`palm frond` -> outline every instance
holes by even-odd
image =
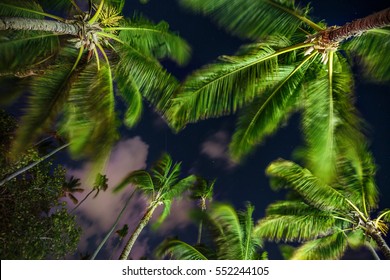
[[[285,187],[297,191],[308,204],[321,210],[327,211],[349,209],[349,205],[344,196],[339,192],[325,183],[320,179],[312,174],[309,170],[303,168],[293,162],[280,159],[271,163],[266,170],[267,175],[274,177],[280,178],[286,182]]]
[[[17,32],[8,32],[0,37],[0,73],[4,71],[14,71],[16,75],[18,71],[21,72],[29,66],[34,68],[30,70],[39,69],[39,64],[55,53],[59,46],[58,37],[56,34],[51,34],[35,31],[25,32],[19,31]]]
[[[363,144],[355,150],[351,150],[346,154],[338,159],[337,166],[339,175],[337,179],[337,188],[343,191],[348,198],[360,209],[364,210],[365,214],[368,216],[371,211],[377,207],[379,195],[375,180],[376,167],[372,156],[367,147]]]
[[[166,199],[168,200],[163,200],[162,203],[163,209],[159,217],[158,218],[152,226],[153,229],[155,230],[159,228],[168,216],[169,216],[172,204],[172,199]]]
[[[243,250],[243,260],[253,260],[262,258],[258,254],[257,250],[263,245],[262,239],[254,234],[254,224],[252,215],[255,207],[248,203],[246,211],[238,211],[238,215],[242,229],[243,235],[243,242],[242,246]]]
[[[63,64],[60,66],[56,65],[51,67],[45,71],[45,75],[36,77],[31,83],[31,95],[29,98],[29,104],[25,114],[22,118],[20,127],[19,127],[13,148],[13,154],[18,154],[26,149],[35,140],[38,135],[50,127],[53,123],[58,114],[62,109],[68,97],[70,86],[74,81],[76,77],[76,73],[71,64]]]
[[[163,198],[167,200],[171,200],[174,198],[180,197],[183,193],[184,192],[194,185],[196,181],[196,176],[192,175],[182,179],[175,184],[170,186],[172,187],[164,193]]]
[[[350,96],[351,95],[352,75],[344,62],[331,51],[329,57],[328,71],[311,81],[307,83],[306,94],[304,102],[304,110],[302,122],[305,138],[308,148],[306,158],[308,161],[308,165],[314,174],[328,183],[334,179],[336,166],[336,156],[343,150],[356,149],[360,143],[361,135],[359,131],[359,121],[356,111],[353,107]]]
[[[115,75],[116,79],[122,88],[129,86],[130,87],[138,87],[138,90],[148,102],[155,106],[158,111],[162,112],[167,109],[168,103],[174,91],[177,87],[177,83],[176,79],[166,72],[160,64],[154,58],[144,55],[132,46],[124,44],[116,46],[115,48],[119,56],[119,59],[115,68]]]
[[[66,119],[62,127],[62,131],[67,134],[71,143],[70,150],[74,156],[82,155],[87,157],[93,161],[97,172],[102,168],[110,153],[112,147],[117,138],[117,125],[115,111],[113,83],[110,67],[105,62],[98,71],[95,63],[89,63],[81,73],[77,77],[77,79],[71,88],[66,113]]]
[[[209,214],[211,221],[221,230],[221,234],[215,234],[216,238],[215,241],[218,249],[217,253],[219,259],[243,259],[244,255],[243,247],[244,243],[243,229],[242,229],[239,218],[236,211],[232,206],[225,204],[219,204],[214,206]],[[226,246],[227,243],[230,246]]]
[[[258,92],[257,82],[260,77],[271,77],[277,68],[277,54],[271,47],[259,44],[245,54],[237,56],[222,56],[216,63],[208,65],[190,75],[184,83],[178,96],[174,98],[172,108],[167,114],[170,121],[175,128],[182,128],[185,123],[197,121],[201,119],[216,117],[233,113],[247,102],[252,100]],[[270,79],[265,79],[268,86],[271,82]]]
[[[348,244],[346,235],[342,232],[336,232],[334,234],[307,242],[296,250],[292,258],[293,259],[313,260],[324,259],[332,260],[341,258]]]
[[[253,150],[257,144],[261,143],[265,137],[271,135],[279,126],[281,122],[286,121],[290,114],[297,109],[297,99],[301,93],[302,80],[306,71],[313,60],[313,56],[309,56],[292,69],[288,67],[279,67],[278,71],[275,75],[278,82],[272,87],[252,102],[247,108],[243,108],[238,121],[236,130],[229,148],[233,158],[238,161]]]
[[[39,19],[45,17],[41,14],[43,13],[42,7],[35,1],[15,0],[3,0],[0,4],[0,16],[9,17],[16,17],[35,18]]]
[[[267,209],[266,217],[258,222],[260,223],[255,227],[255,234],[263,238],[271,240],[298,241],[309,240],[327,234],[334,225],[335,221],[334,217],[329,213],[316,209],[302,202],[296,201],[282,201],[271,204]]]
[[[352,39],[343,44],[342,48],[348,51],[349,54],[357,55],[357,59],[362,66],[363,73],[365,73],[367,78],[379,81],[390,81],[390,57],[388,54],[390,51],[390,28],[384,28],[382,29],[374,29],[366,32],[360,36]]]
[[[259,0],[255,1],[239,0],[217,0],[213,1],[195,0],[181,0],[182,5],[195,11],[203,14],[212,16],[217,22],[221,26],[232,32],[234,34],[243,38],[258,39],[273,34],[277,34],[288,37],[295,33],[297,29],[305,23],[318,31],[321,28],[309,20],[306,16],[308,12],[308,8],[300,8],[295,6],[294,1],[286,0]]]
[[[140,188],[143,192],[148,193],[148,194],[153,193],[154,189],[155,189],[154,184],[150,175],[147,171],[142,170],[138,170],[132,172],[125,177],[113,190],[113,192],[117,192],[122,190],[122,189],[130,184],[132,184],[138,188]]]
[[[177,35],[169,31],[169,25],[163,21],[157,24],[152,23],[144,18],[138,17],[134,17],[129,21],[123,22],[120,27],[114,27],[105,30],[115,30],[119,31],[119,38],[126,43],[132,46],[139,51],[149,56],[152,56],[158,59],[165,58],[169,58],[180,64],[184,64],[188,61],[190,54],[190,47],[186,42]]]
[[[169,256],[173,256],[176,260],[208,260],[208,258],[205,254],[204,249],[192,246],[182,241],[178,240],[166,240],[159,245],[156,251],[156,254],[161,257]]]

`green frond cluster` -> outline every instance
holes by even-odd
[[[168,73],[159,62],[159,59],[168,58],[182,64],[189,60],[190,48],[185,41],[169,30],[168,24],[162,22],[157,25],[141,17],[135,17],[131,19],[124,19],[121,13],[124,6],[124,0],[113,0],[91,1],[87,5],[79,6],[79,2],[74,0],[48,1],[5,0],[0,2],[0,17],[16,17],[40,19],[48,18],[52,21],[61,22],[62,26],[71,25],[76,28],[86,25],[88,30],[80,30],[79,35],[58,32],[54,33],[44,29],[40,31],[14,30],[1,32],[0,41],[0,75],[4,77],[29,77],[31,94],[28,105],[15,141],[14,152],[21,152],[32,144],[38,135],[49,129],[58,128],[70,144],[70,151],[75,158],[87,158],[102,168],[118,135],[117,129],[118,124],[115,106],[114,85],[117,84],[118,92],[129,106],[124,117],[124,122],[131,127],[137,124],[142,114],[144,98],[160,113],[167,109],[168,103],[178,84],[175,78]],[[65,14],[66,19],[45,12],[44,8]]]
[[[389,58],[390,46],[389,40],[390,32],[390,28],[384,28],[382,29],[374,29],[366,32],[360,36],[353,38],[341,45],[341,48],[347,51],[349,55],[354,55],[354,57],[361,66],[362,71],[368,79],[381,82],[385,82],[390,80],[390,56]]]
[[[254,1],[240,0],[216,0],[212,1],[194,0],[180,0],[183,6],[189,8],[194,11],[207,15],[212,15],[219,25],[230,31],[234,34],[241,37],[257,40],[259,38],[270,35],[279,35],[289,37],[297,31],[298,27],[302,26],[303,18],[313,26],[317,26],[305,17],[308,12],[308,8],[300,8],[295,5],[294,1],[288,0],[258,0]]]
[[[236,211],[232,206],[225,204],[213,204],[212,208],[204,216],[207,228],[210,233],[211,240],[211,244],[199,244],[192,246],[182,241],[175,239],[169,239],[160,244],[156,251],[157,255],[161,257],[170,256],[175,258],[184,260],[193,259],[201,260],[208,259],[231,260],[255,260],[264,259],[266,254],[259,254],[262,247],[262,241],[258,236],[254,235],[254,226],[252,216],[254,207],[248,204],[246,211]]]

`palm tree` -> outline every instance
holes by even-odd
[[[360,121],[351,101],[352,95],[353,77],[350,58],[354,55],[358,56],[367,77],[380,81],[390,81],[390,46],[387,42],[390,34],[390,8],[339,27],[326,25],[323,21],[316,23],[309,17],[310,7],[298,7],[293,1],[267,0],[248,1],[244,0],[217,0],[213,1],[193,0],[179,0],[184,6],[197,12],[212,16],[218,24],[234,34],[254,42],[244,46],[233,56],[222,55],[218,60],[191,74],[184,82],[166,115],[172,127],[179,131],[188,123],[238,112],[239,116],[230,146],[231,156],[237,161],[241,160],[268,136],[275,132],[279,126],[285,122],[291,114],[297,111],[302,111],[302,127],[307,145],[308,165],[315,174],[328,181],[335,175],[334,160],[339,150],[352,149],[360,144]]]
[[[85,190],[82,188],[80,188],[81,183],[79,178],[75,178],[74,176],[70,176],[72,177],[64,183],[62,188],[63,194],[62,192],[62,197],[68,197],[74,204],[78,204],[78,200],[74,195],[74,193],[78,192],[82,192]]]
[[[203,213],[207,210],[207,202],[211,202],[213,198],[213,193],[215,182],[217,180],[209,181],[208,181],[202,178],[198,178],[196,183],[193,187],[191,191],[191,198],[199,201],[199,205]],[[201,240],[203,225],[203,219],[201,219],[199,223],[198,234],[197,244],[201,244]]]
[[[119,238],[118,242],[115,247],[114,247],[110,256],[109,259],[112,259],[112,256],[118,247],[122,242],[123,239],[127,236],[128,232],[128,226],[126,223],[121,229],[116,231],[116,235],[117,234]]]
[[[205,217],[211,233],[212,241],[212,245],[199,244],[192,246],[184,242],[177,239],[169,239],[160,244],[156,252],[160,257],[164,257],[170,255],[177,259],[190,260],[205,260],[209,259],[230,260],[258,260],[267,258],[266,251],[260,254],[259,250],[262,246],[262,239],[253,234],[254,226],[252,215],[254,207],[248,203],[246,211],[238,212],[231,206],[226,204],[216,204],[212,206],[210,211],[206,213]]]
[[[142,99],[144,98],[160,112],[165,110],[167,102],[177,84],[176,79],[166,72],[157,59],[169,58],[182,65],[189,57],[189,48],[186,42],[170,31],[167,23],[162,22],[155,24],[140,16],[125,18],[122,14],[124,0],[90,0],[88,7],[80,6],[73,0],[48,1],[44,0],[29,1],[25,0],[2,0],[0,4],[0,30],[2,34],[0,41],[0,77],[19,78],[28,84],[31,93],[26,111],[19,128],[13,148],[14,154],[18,154],[31,144],[41,133],[51,128],[59,117],[58,129],[70,144],[69,149],[74,157],[88,157],[96,163],[97,171],[103,165],[112,145],[118,137],[117,131],[118,123],[115,109],[114,82],[117,86],[118,92],[128,106],[123,120],[130,128],[137,124],[142,113]],[[46,10],[66,11],[66,17],[50,14]]]
[[[179,198],[187,189],[195,183],[196,178],[193,174],[183,179],[179,178],[181,167],[181,163],[173,163],[171,157],[167,154],[163,154],[161,158],[157,161],[150,171],[140,170],[132,172],[124,178],[122,182],[116,187],[114,191],[118,191],[130,184],[134,185],[139,190],[143,192],[150,200],[149,204],[143,216],[128,240],[119,258],[123,260],[127,259],[136,240],[143,229],[148,223],[154,212],[159,205],[163,205],[163,210],[161,215],[154,226],[159,226],[165,219],[169,215],[172,202],[175,198]]]
[[[349,245],[355,247],[364,245],[378,247],[386,259],[390,259],[390,250],[383,237],[387,232],[390,219],[390,209],[383,211],[375,218],[371,218],[373,211],[377,209],[378,193],[374,180],[375,166],[370,155],[366,153],[360,156],[346,157],[340,157],[337,164],[339,175],[332,185],[328,185],[308,170],[291,161],[281,160],[274,161],[267,169],[267,174],[271,176],[274,181],[273,187],[277,188],[287,188],[294,191],[294,195],[288,200],[275,202],[269,206],[266,212],[266,217],[259,221],[255,231],[258,236],[269,240],[295,242],[305,242],[296,249],[292,257],[294,259],[337,259],[341,257]]]
[[[114,231],[120,220],[123,214],[127,208],[131,199],[136,191],[133,191],[126,201],[125,205],[123,207],[117,217],[114,223],[95,251],[91,257],[91,260],[94,260],[101,249]],[[126,223],[121,230],[117,230],[116,232],[119,236],[119,241],[113,250],[113,252],[114,252],[121,241],[127,234],[128,230],[128,227]]]
[[[96,198],[101,190],[106,191],[108,187],[108,179],[106,176],[99,173],[96,177],[94,182],[93,187],[87,195],[71,210],[71,213],[75,211],[92,193],[96,192],[93,198]]]

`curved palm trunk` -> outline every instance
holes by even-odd
[[[119,258],[121,260],[127,260],[133,246],[136,240],[143,229],[148,223],[158,205],[157,203],[153,202],[152,201],[151,205],[146,212],[130,237],[123,250]]]
[[[359,36],[363,32],[371,29],[378,28],[382,28],[390,25],[390,8],[381,11],[360,19],[355,20],[340,27],[326,30],[330,42],[340,42],[350,37]]]
[[[76,23],[62,22],[53,20],[37,19],[26,18],[16,17],[0,17],[0,30],[15,30],[38,31],[44,31],[70,35],[77,36],[82,33],[82,25]]]
[[[374,226],[372,222],[371,223],[367,223],[367,234],[377,243],[378,247],[383,254],[385,258],[385,259],[390,260],[390,249],[386,242],[383,238],[380,231]]]
[[[78,204],[72,209],[70,213],[72,213],[87,199],[95,190],[96,192],[96,189],[92,189],[82,200],[83,201],[78,202],[80,203]]]
[[[130,195],[121,211],[117,217],[116,221],[115,221],[110,230],[106,235],[105,237],[99,245],[92,256],[91,255],[91,260],[94,260],[97,255],[103,246],[114,231],[118,223],[124,212],[127,208],[129,203],[135,192],[134,190],[131,195]]]
[[[12,174],[0,181],[0,186],[1,186],[19,175],[34,167],[41,162],[45,160],[53,155],[58,152],[70,145],[71,144],[67,143],[59,147],[48,154],[44,156],[38,160],[34,162],[33,162],[26,166],[19,169]]]

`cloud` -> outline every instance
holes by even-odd
[[[83,253],[87,251],[90,253],[96,248],[105,234],[111,227],[124,205],[127,198],[134,189],[129,187],[120,193],[116,194],[112,193],[113,187],[121,181],[128,173],[132,171],[146,168],[146,163],[148,152],[148,145],[142,141],[140,137],[134,137],[134,138],[121,141],[114,147],[106,168],[106,172],[109,187],[106,192],[101,192],[95,199],[93,193],[76,211],[78,221],[83,230],[81,239],[79,245],[79,250]],[[135,195],[132,199],[127,210],[123,216],[119,225],[119,228],[129,221],[133,222],[128,226],[130,232],[141,216],[146,204],[145,198],[140,195]],[[74,169],[68,168],[68,175],[77,177],[81,179],[82,186],[86,190],[79,197],[79,201],[92,189],[86,183],[90,164],[87,163],[79,169]],[[111,247],[113,241],[110,241],[107,247]]]
[[[228,153],[229,136],[227,132],[223,131],[218,131],[207,139],[206,141],[202,143],[201,152],[203,154],[210,158],[210,159],[218,161],[223,164],[226,169],[233,169],[238,165],[234,162],[233,162]]]

